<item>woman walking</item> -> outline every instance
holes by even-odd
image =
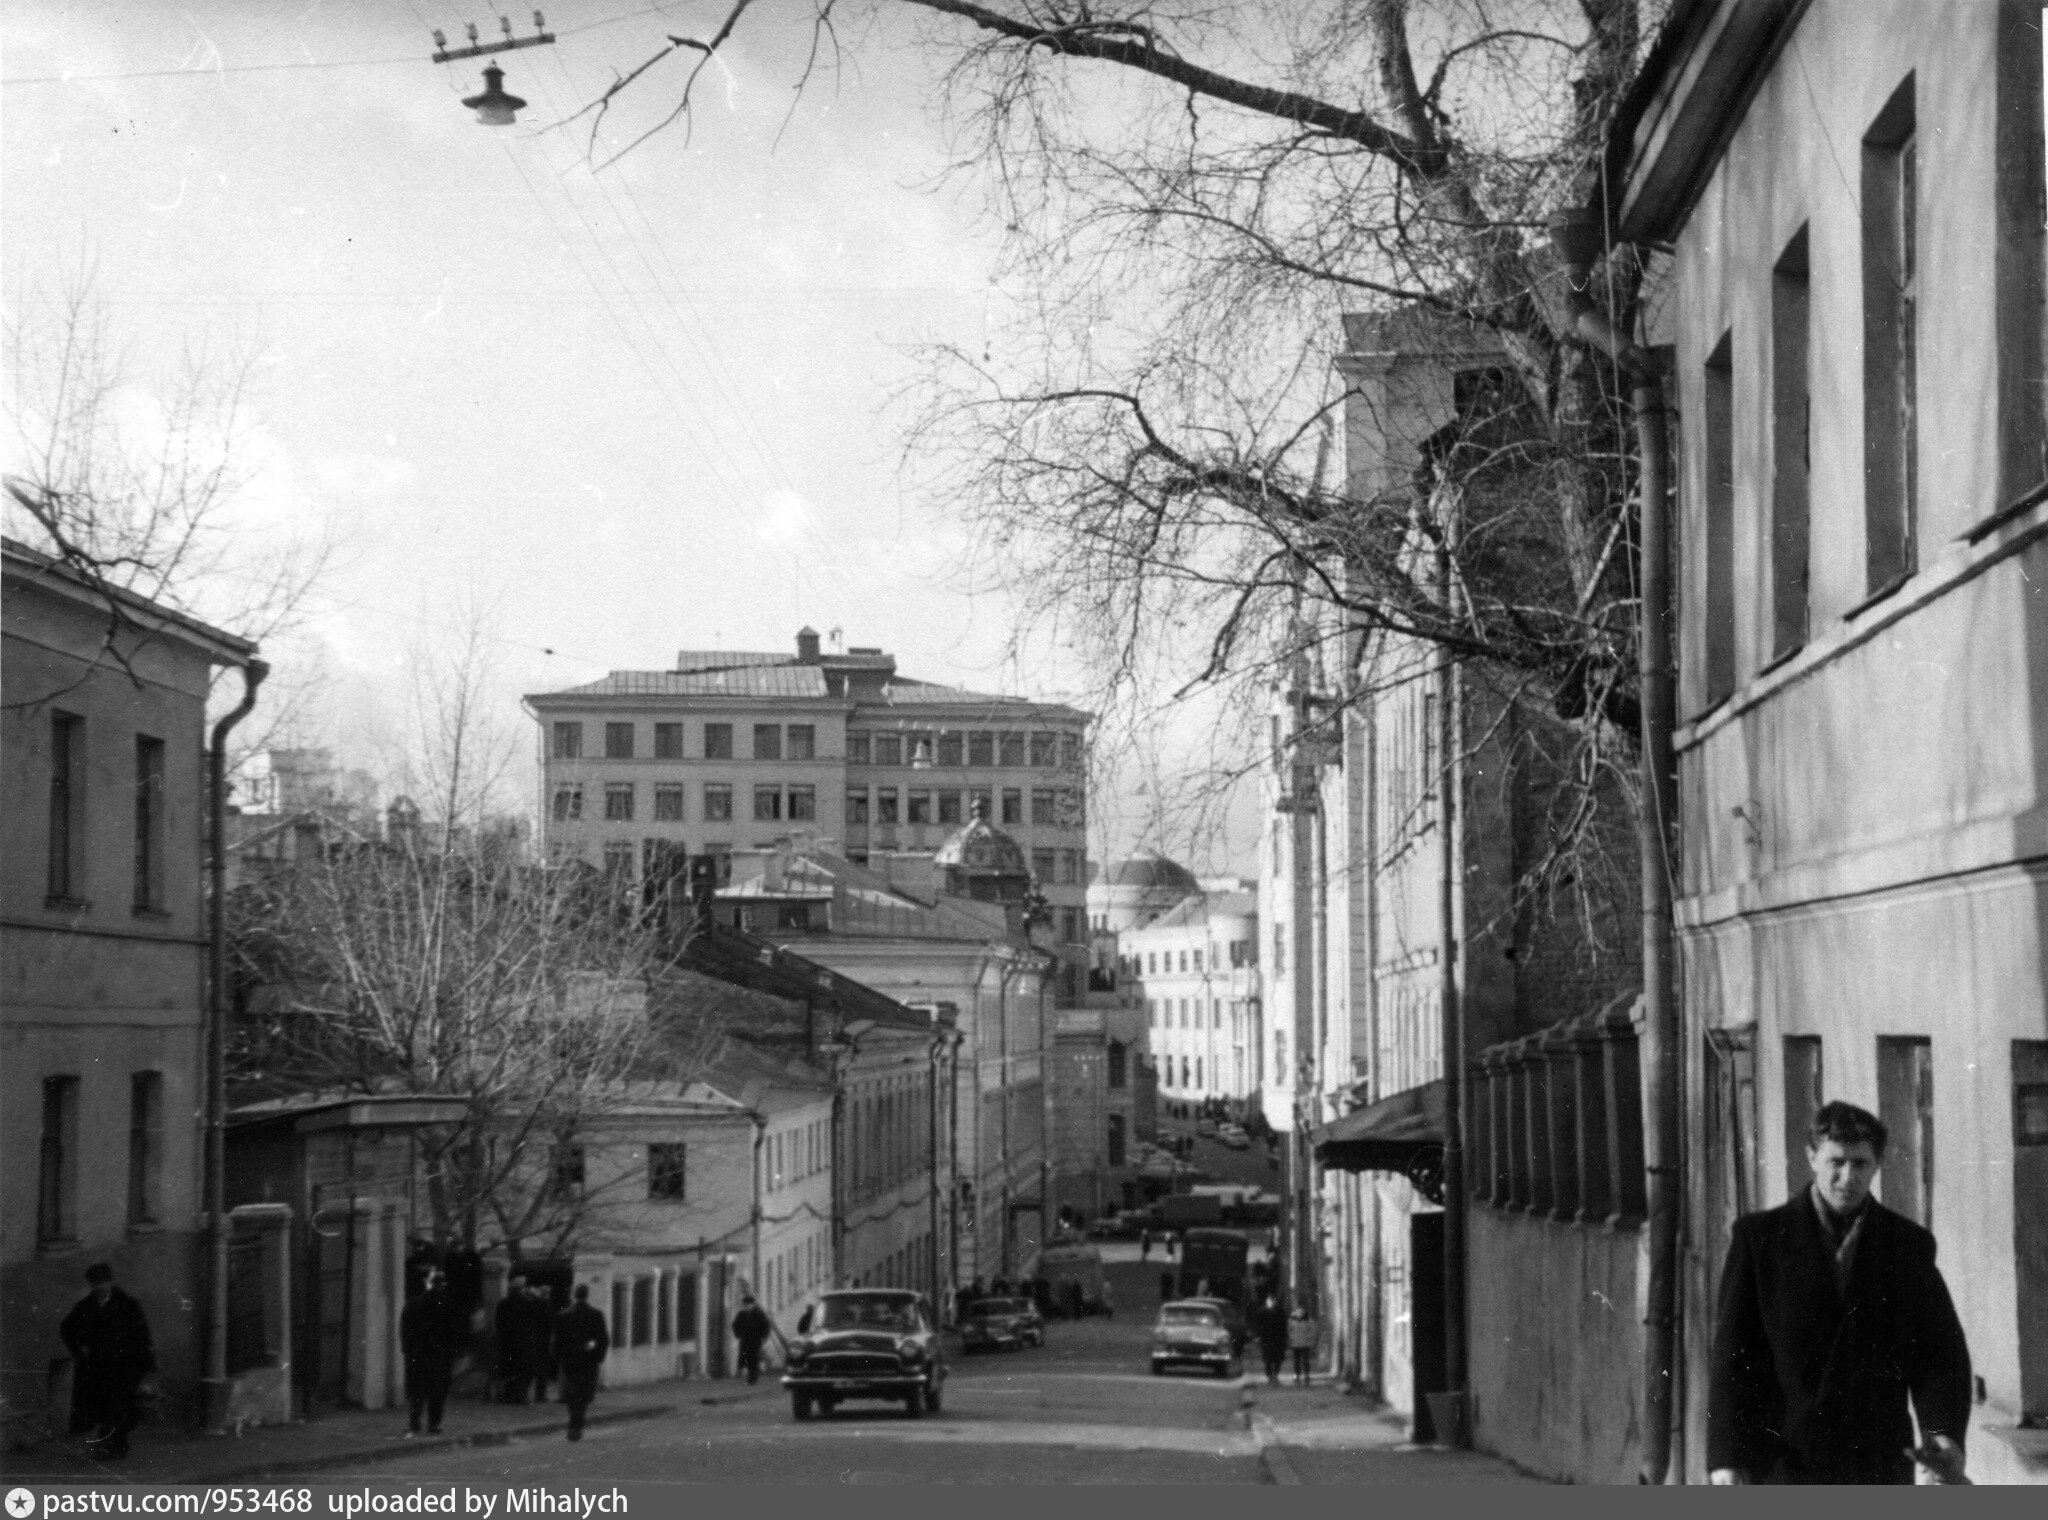
[[[1297,1305],[1288,1319],[1287,1344],[1292,1354],[1294,1379],[1297,1386],[1308,1386],[1311,1378],[1310,1367],[1318,1336],[1317,1322],[1304,1306]]]

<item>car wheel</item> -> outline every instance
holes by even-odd
[[[792,1393],[792,1407],[794,1418],[798,1421],[808,1421],[812,1417],[813,1407],[813,1399],[811,1395],[800,1391]]]
[[[1153,1362],[1151,1368],[1153,1376],[1163,1376],[1165,1369],[1164,1364],[1157,1362]]]
[[[924,1409],[930,1413],[940,1413],[942,1408],[942,1386],[936,1381],[929,1384],[924,1391],[923,1396]]]
[[[817,1400],[817,1407],[820,1414],[827,1416],[831,1415],[837,1407],[838,1399],[820,1396]]]
[[[921,1416],[924,1410],[924,1389],[913,1389],[905,1397],[906,1416],[915,1419]]]

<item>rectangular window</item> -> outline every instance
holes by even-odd
[[[163,1107],[161,1074],[154,1071],[132,1072],[128,1161],[128,1221],[132,1226],[157,1222],[162,1205],[161,1176],[163,1148]]]
[[[604,725],[605,735],[605,759],[633,758],[635,745],[634,724],[630,722],[608,722]]]
[[[1917,207],[1914,78],[1909,74],[1871,126],[1862,143],[1862,266],[1864,309],[1864,391],[1866,587],[1874,596],[1917,570]]]
[[[775,821],[781,818],[782,801],[780,788],[771,786],[756,786],[753,795],[753,817],[755,821]]]
[[[883,766],[896,766],[902,764],[902,737],[896,734],[879,734],[874,737],[874,763]]]
[[[605,844],[603,858],[603,868],[605,875],[618,883],[631,882],[634,873],[635,851],[631,841],[615,841]]]
[[[908,816],[907,821],[911,824],[927,824],[932,821],[931,800],[931,791],[920,789],[913,789],[908,792]]]
[[[1000,822],[1005,825],[1017,825],[1023,823],[1023,795],[1021,789],[1005,788],[1001,795],[1001,813]]]
[[[558,721],[553,724],[553,759],[581,759],[582,749],[582,723],[578,721]]]
[[[38,1239],[44,1242],[68,1241],[76,1238],[76,1180],[79,1078],[64,1074],[43,1079],[38,1194]]]
[[[551,1174],[555,1190],[559,1193],[570,1195],[580,1194],[585,1184],[585,1163],[583,1147],[576,1144],[564,1144],[556,1149],[552,1159]]]
[[[1072,908],[1062,909],[1062,938],[1065,943],[1080,943],[1083,937],[1080,930],[1080,911]]]
[[[1108,1116],[1107,1152],[1107,1165],[1113,1168],[1122,1167],[1126,1162],[1126,1120],[1122,1114],[1112,1114]],[[1121,1047],[1112,1047],[1113,1061],[1121,1054]],[[1113,1082],[1111,1086],[1121,1086],[1122,1082]]]
[[[657,784],[654,789],[654,821],[681,822],[685,820],[684,786],[678,784]]]
[[[753,728],[753,758],[757,760],[778,760],[782,758],[782,730],[779,724],[756,724]]]
[[[791,760],[811,760],[816,758],[816,730],[814,725],[789,725],[787,732],[787,758]]]
[[[791,786],[788,790],[788,816],[791,821],[814,821],[816,817],[816,791],[814,786]]]
[[[680,1142],[650,1144],[648,1148],[648,1198],[658,1200],[679,1202],[686,1200],[686,1145]]]
[[[733,724],[728,723],[705,723],[704,728],[704,759],[732,759],[734,754]]]
[[[571,821],[580,819],[582,815],[583,794],[581,786],[556,787],[553,800],[553,817],[558,821]]]
[[[68,713],[54,712],[51,723],[51,761],[49,810],[48,897],[67,902],[82,899],[84,888],[82,864],[85,777],[84,718]]]
[[[998,762],[1002,767],[1017,768],[1026,764],[1026,734],[1021,731],[1006,731],[997,734]]]
[[[1034,848],[1031,853],[1033,874],[1040,886],[1052,884],[1056,876],[1057,864],[1057,852],[1049,848]]]
[[[846,797],[846,823],[851,826],[864,826],[868,824],[870,809],[869,794],[865,788],[849,790]]]
[[[864,765],[870,763],[871,751],[871,741],[869,733],[849,733],[846,738],[848,764]]]
[[[959,825],[962,821],[962,794],[957,790],[945,789],[937,792],[938,810],[938,822],[943,825]]]
[[[1030,763],[1033,767],[1050,768],[1055,765],[1057,757],[1058,734],[1048,731],[1033,731],[1030,736]]]
[[[165,744],[160,739],[139,735],[135,738],[134,851],[134,908],[158,912],[164,908],[165,794]]]
[[[1773,659],[1781,658],[1803,646],[1808,636],[1809,610],[1810,392],[1809,361],[1810,324],[1808,230],[1803,225],[1781,254],[1772,277],[1772,500],[1770,549],[1773,604]]]
[[[1032,789],[1031,794],[1031,824],[1035,826],[1052,826],[1055,821],[1055,792],[1051,789]]]
[[[634,817],[634,787],[632,783],[607,783],[605,789],[605,820],[610,821],[631,821]]]
[[[1063,849],[1060,853],[1059,867],[1060,871],[1059,880],[1062,885],[1079,885],[1081,872],[1080,868],[1081,852],[1073,849]]]
[[[706,784],[703,793],[704,815],[705,822],[729,822],[732,818],[732,789],[730,785],[720,784]]]
[[[1724,333],[1704,371],[1705,433],[1705,536],[1702,638],[1705,658],[1703,707],[1711,707],[1730,695],[1736,687],[1736,614],[1734,544],[1734,487],[1732,335]]]
[[[666,760],[679,760],[684,758],[684,725],[680,722],[656,722],[654,726],[654,758]]]
[[[1784,1138],[1787,1197],[1798,1195],[1811,1179],[1811,1168],[1806,1158],[1812,1119],[1822,1104],[1824,1082],[1822,1040],[1816,1036],[1786,1036],[1783,1041]]]
[[[899,822],[899,802],[897,789],[892,788],[879,788],[876,793],[875,803],[876,811],[876,823],[884,825],[893,825]]]
[[[968,765],[973,766],[992,766],[995,762],[995,735],[989,731],[973,731],[968,736]]]
[[[1060,768],[1067,770],[1078,770],[1081,765],[1081,742],[1079,734],[1063,733],[1059,736]]]
[[[1877,1042],[1879,1099],[1879,1117],[1889,1132],[1878,1187],[1884,1205],[1931,1230],[1933,1221],[1934,1142],[1931,1043],[1923,1037],[1880,1037]]]

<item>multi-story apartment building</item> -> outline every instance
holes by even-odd
[[[149,1315],[170,1406],[187,1415],[198,1410],[204,1326],[203,1147],[206,1105],[203,832],[207,811],[205,707],[213,668],[249,664],[255,646],[137,596],[104,592],[37,551],[9,540],[4,546],[4,836],[0,1092],[0,1336],[8,1347],[2,1394],[10,1411],[40,1409],[64,1349],[54,1332],[65,1312],[84,1292],[82,1269],[104,1259]]]
[[[827,652],[815,632],[804,629],[793,654],[683,650],[672,671],[618,671],[595,683],[526,699],[541,727],[543,828],[550,855],[584,859],[631,878],[667,855],[766,848],[795,831],[833,842],[856,865],[876,854],[928,853],[961,829],[983,801],[989,818],[1024,848],[1036,886],[1049,906],[1063,963],[1055,987],[1063,1003],[1078,1003],[1086,980],[1087,713],[1065,705],[974,692],[898,676],[894,656],[874,647]]]
[[[1169,1103],[1248,1098],[1258,1089],[1262,1052],[1257,900],[1252,891],[1196,892],[1144,926],[1125,928],[1118,937],[1119,979],[1145,1007],[1150,1050],[1157,1065],[1160,1096]]]

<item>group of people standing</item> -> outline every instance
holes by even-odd
[[[561,1403],[567,1408],[569,1440],[580,1440],[602,1363],[612,1344],[604,1315],[589,1304],[588,1286],[576,1285],[571,1305],[556,1314],[545,1289],[514,1277],[497,1309],[500,1397],[515,1403],[546,1399],[548,1383],[559,1380]],[[469,1314],[450,1294],[446,1273],[437,1268],[429,1270],[423,1290],[404,1305],[399,1323],[409,1414],[408,1438],[439,1433],[457,1359],[471,1346]]]

